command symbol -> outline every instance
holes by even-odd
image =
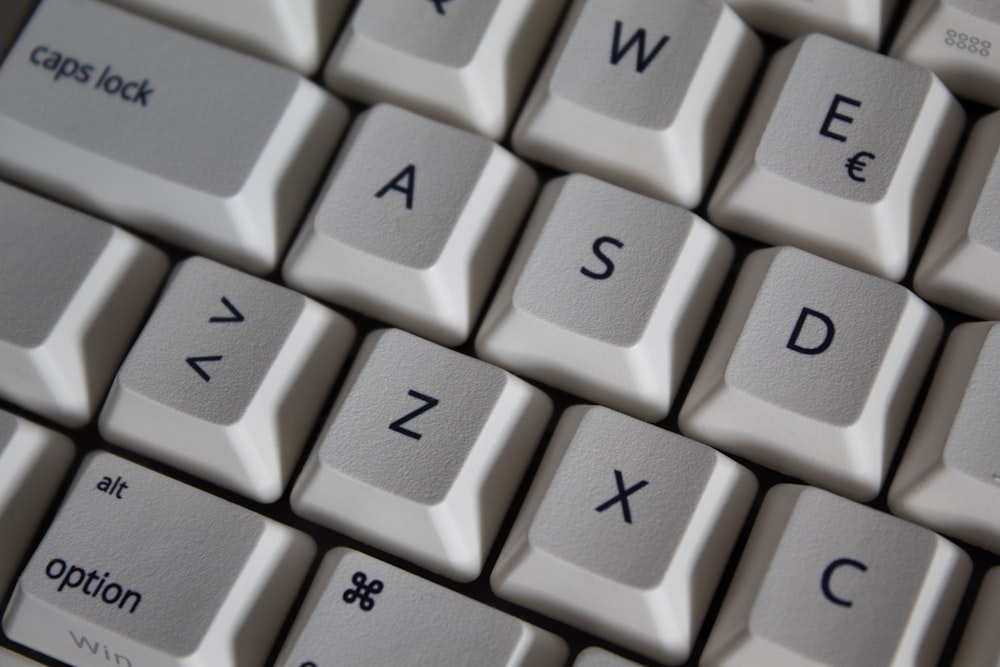
[[[352,582],[356,588],[344,590],[342,598],[346,603],[351,604],[358,599],[361,610],[368,612],[374,607],[375,602],[371,597],[380,593],[383,589],[383,581],[376,579],[372,579],[369,583],[367,575],[364,572],[358,571],[353,574]]]

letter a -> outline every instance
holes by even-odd
[[[828,316],[818,311],[808,308],[803,307],[800,313],[786,346],[787,348],[800,353],[810,355],[816,355],[821,353],[828,349],[833,340],[835,330],[833,322]],[[826,333],[824,338],[819,344],[812,347],[803,346],[798,344],[798,339],[808,317],[813,317],[823,323],[826,329]]]
[[[647,57],[645,50],[645,43],[646,31],[641,27],[622,47],[621,42],[621,36],[623,25],[619,19],[615,23],[611,56],[611,64],[618,65],[621,60],[631,49],[634,44],[637,48],[636,71],[642,74],[669,40],[669,36],[663,35]]]
[[[405,194],[406,198],[406,208],[412,210],[415,187],[416,168],[414,164],[410,164],[405,168],[380,190],[375,194],[376,198],[382,198],[390,191],[394,190]]]

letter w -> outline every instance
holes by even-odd
[[[85,646],[92,654],[96,655],[101,645],[100,642],[96,642],[92,645],[86,637],[82,635],[78,639],[71,629],[69,633],[76,644],[81,649]]]
[[[618,65],[635,44],[637,49],[636,66],[636,72],[643,73],[670,39],[667,35],[662,36],[651,52],[646,56],[646,32],[643,27],[633,34],[623,46],[621,44],[623,24],[619,19],[615,21],[614,35],[611,53],[611,64]]]

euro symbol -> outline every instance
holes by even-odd
[[[876,156],[870,152],[862,151],[849,158],[845,165],[850,178],[858,182],[864,182],[867,180],[858,174],[863,172],[868,163],[863,161],[863,159],[874,160]]]

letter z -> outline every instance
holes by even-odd
[[[421,393],[414,390],[409,390],[408,395],[425,402],[423,405],[393,422],[389,425],[389,429],[411,438],[418,440],[422,438],[422,434],[409,429],[403,425],[438,405],[439,399]]]

